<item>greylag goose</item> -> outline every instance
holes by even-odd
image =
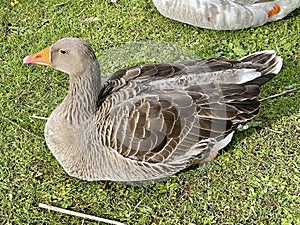
[[[185,23],[204,28],[219,30],[233,30],[260,26],[268,22],[281,19],[294,10],[300,7],[300,0],[153,0],[154,3],[159,12],[166,17]]]
[[[90,45],[78,38],[63,38],[48,48],[24,58],[22,62],[49,66],[68,74],[70,79],[69,91],[63,101],[51,114],[45,126],[45,138],[48,147],[67,173],[71,176],[90,181],[97,180],[108,180],[126,182],[140,182],[148,180],[157,180],[167,177],[195,164],[203,164],[213,160],[219,150],[223,148],[231,141],[235,128],[247,122],[258,114],[259,102],[256,98],[260,91],[260,86],[272,78],[280,71],[283,60],[270,50],[258,52],[249,55],[239,60],[233,60],[222,57],[202,60],[187,61],[171,64],[146,64],[119,70],[111,75],[105,83],[101,84],[99,63]]]

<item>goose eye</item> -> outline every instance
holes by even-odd
[[[67,53],[67,51],[62,49],[61,50],[60,48],[59,53],[63,54],[63,55]]]

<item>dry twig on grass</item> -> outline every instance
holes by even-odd
[[[49,119],[46,117],[39,116],[33,115],[32,114],[32,118],[36,119],[45,120],[47,121]]]
[[[70,215],[79,217],[93,220],[109,224],[118,225],[125,225],[125,224],[120,222],[111,220],[98,217],[86,214],[73,211],[57,207],[56,207],[49,205],[41,203],[40,202],[39,207],[46,209],[52,210],[58,212],[59,212]]]
[[[23,131],[39,139],[43,139],[44,141],[44,138],[37,135],[24,128],[20,125],[6,117],[2,116],[0,116],[1,119],[2,117],[2,119],[7,121],[16,126]]]
[[[300,88],[295,88],[288,90],[281,93],[276,94],[269,96],[265,98],[260,99],[260,101],[264,101],[266,100],[275,98],[289,93],[295,92],[299,90],[300,90]]]

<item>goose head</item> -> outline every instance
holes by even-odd
[[[43,65],[46,66],[50,66],[55,69],[66,73],[70,75],[79,75],[83,73],[87,69],[91,66],[95,64],[97,60],[94,52],[88,43],[78,38],[64,38],[59,40],[53,45],[38,52],[27,56],[23,59],[23,63]]]

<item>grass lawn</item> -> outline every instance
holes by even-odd
[[[266,49],[274,49],[284,60],[283,68],[279,75],[262,88],[261,98],[300,86],[300,8],[283,20],[257,28],[238,31],[212,31],[190,26],[162,17],[155,8],[151,0],[119,0],[113,4],[110,0],[94,1],[58,1],[18,0],[20,2],[0,1],[0,43],[1,47],[0,62],[0,224],[99,224],[92,221],[45,210],[38,207],[38,203],[48,203],[52,205],[131,224],[300,224],[300,91],[262,102],[260,115],[255,119],[256,126],[242,132],[237,132],[232,143],[208,166],[202,169],[194,168],[188,169],[159,183],[143,186],[128,186],[112,182],[88,182],[69,177],[48,150],[43,137],[45,121],[34,119],[32,115],[47,117],[65,96],[68,85],[68,75],[44,67],[23,65],[21,60],[27,55],[47,47],[60,38],[68,36],[80,37],[90,42],[100,60],[108,62],[104,66],[108,72],[117,59],[113,58],[108,60],[111,50],[130,42],[160,41],[175,44],[189,50],[200,58],[223,56],[239,58],[249,53]],[[127,59],[129,64],[136,63],[131,61]]]

